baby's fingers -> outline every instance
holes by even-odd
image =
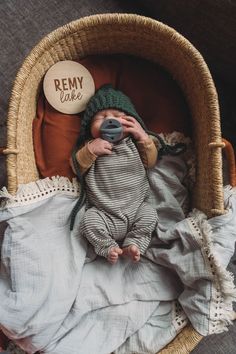
[[[129,117],[125,118],[127,117],[122,117],[121,120],[122,125],[125,126],[134,126],[136,123],[136,121],[134,121],[127,118]]]
[[[112,154],[112,150],[105,148],[104,147],[103,153],[107,155],[108,155]]]
[[[131,126],[127,127],[126,125],[124,128],[123,126],[123,132],[126,133],[132,133],[136,131],[135,127]]]
[[[104,144],[104,148],[111,150],[112,150],[113,146],[113,144],[112,144],[107,141],[105,141]]]
[[[130,122],[137,123],[137,121],[134,117],[130,116],[123,116],[123,118]]]
[[[108,155],[112,153],[112,151],[113,145],[107,141],[105,141],[103,147],[103,153]]]

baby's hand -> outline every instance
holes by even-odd
[[[88,148],[90,152],[91,152],[97,156],[108,155],[112,153],[112,151],[113,145],[107,141],[100,138],[97,138],[88,144]]]
[[[125,134],[126,133],[132,134],[133,137],[139,142],[147,140],[149,138],[148,135],[137,120],[134,118],[130,116],[123,116],[120,120],[123,126],[123,130]]]

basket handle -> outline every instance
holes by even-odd
[[[216,147],[215,146],[224,148],[225,154],[227,159],[229,171],[230,184],[233,186],[236,186],[236,158],[233,147],[229,141],[223,138],[221,143],[212,143],[208,144],[212,147]],[[18,149],[13,149],[4,147],[0,147],[0,154],[5,155],[12,154],[16,154],[20,153]]]
[[[222,139],[225,145],[224,150],[228,165],[229,175],[229,181],[230,183],[233,187],[236,186],[236,162],[234,150],[230,142],[225,139]]]
[[[18,154],[19,152],[19,150],[17,149],[8,148],[4,147],[0,147],[0,154],[4,155],[13,154]]]

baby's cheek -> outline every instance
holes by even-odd
[[[97,138],[100,137],[100,126],[102,125],[98,123],[100,122],[98,122],[94,123],[91,127],[91,134],[93,138]]]

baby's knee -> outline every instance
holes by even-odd
[[[105,215],[103,215],[103,213],[94,207],[89,209],[85,212],[83,219],[81,220],[80,229],[81,232],[86,234],[92,230],[95,231],[103,230],[106,229]]]
[[[157,212],[156,210],[151,204],[145,203],[142,208],[142,212],[148,217],[146,218],[153,219],[157,219]]]
[[[151,216],[152,219],[157,222],[158,218],[157,210],[152,207],[151,207],[149,212]]]
[[[143,211],[143,218],[142,216],[143,222],[144,224],[151,227],[155,227],[158,221],[158,217],[156,209],[154,209],[151,205],[147,205],[147,206]]]

